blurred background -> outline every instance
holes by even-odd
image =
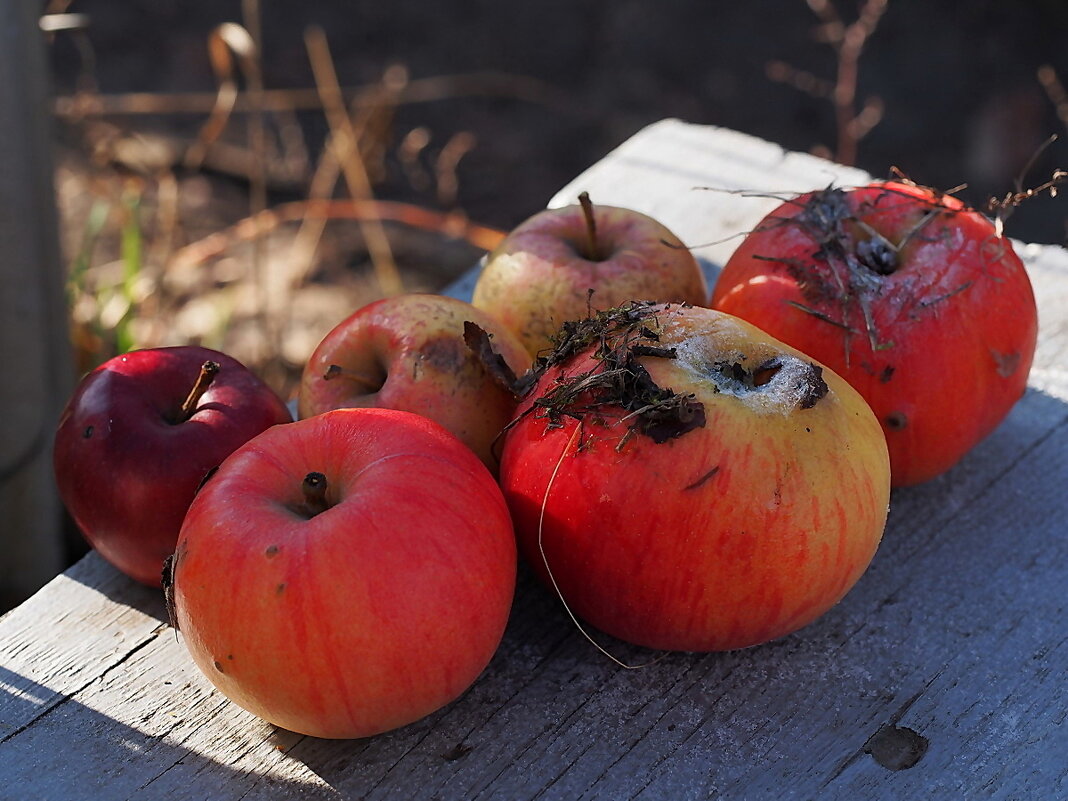
[[[1064,0],[823,2],[816,0],[542,0],[537,3],[467,0],[299,3],[175,0],[49,0],[44,24],[56,106],[57,188],[78,370],[132,347],[194,342],[226,350],[260,371],[284,396],[291,393],[304,360],[325,331],[361,304],[392,291],[440,289],[472,266],[497,235],[543,207],[554,191],[639,129],[663,117],[724,126],[862,167],[879,178],[896,168],[923,185],[952,189],[978,208],[1017,189],[1039,186],[1068,161],[1064,136],[1068,135],[1068,4]],[[1065,203],[1045,193],[1015,208],[1005,227],[1011,237],[1046,243],[1065,242]]]

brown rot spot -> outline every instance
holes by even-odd
[[[276,587],[275,592],[277,596],[283,594],[286,589],[286,583],[279,583]]]
[[[214,660],[213,664],[216,670],[221,673],[226,673],[221,662],[217,660]]]
[[[888,415],[885,419],[886,428],[892,431],[900,431],[905,429],[908,424],[907,416],[903,412],[897,411]]]
[[[996,365],[997,374],[1003,378],[1008,378],[1015,373],[1021,361],[1021,356],[1019,352],[1012,352],[1007,354],[1003,354],[995,350],[990,350]]]
[[[90,425],[85,428],[83,434],[83,438],[88,439],[92,437],[94,432],[94,425]]]
[[[449,374],[458,373],[466,367],[474,358],[466,343],[454,335],[449,335],[430,339],[423,346],[420,353],[420,360],[425,364],[440,372]]]
[[[888,365],[880,372],[879,379],[881,383],[888,383],[893,376],[896,368],[892,365]]]
[[[872,756],[879,765],[889,770],[898,771],[913,767],[925,756],[929,746],[929,740],[910,728],[891,725],[887,725],[880,728],[865,744],[863,751]]]
[[[267,547],[265,551],[265,555],[269,558],[276,556],[279,552],[280,548],[276,545],[272,545]]]
[[[809,363],[806,371],[802,379],[803,394],[799,405],[801,409],[808,409],[814,407],[817,402],[828,394],[829,388],[823,377],[823,368],[813,363]]]

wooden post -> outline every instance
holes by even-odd
[[[0,0],[0,364],[4,373],[0,380],[0,604],[9,604],[33,592],[63,567],[62,513],[51,470],[51,442],[57,419],[71,387],[72,370],[55,207],[47,78],[43,39],[38,26],[40,3],[30,0]]]

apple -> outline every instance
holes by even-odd
[[[55,438],[53,453],[54,473],[60,497],[86,539],[108,562],[139,582],[160,587],[163,562],[174,549],[185,512],[206,475],[238,446],[270,426],[293,420],[283,401],[243,364],[225,354],[202,347],[184,346],[138,350],[114,357],[83,377],[62,413]]]
[[[174,557],[169,591],[173,616],[196,665],[225,696],[266,721],[299,733],[328,738],[365,737],[411,723],[454,700],[475,681],[499,645],[510,610],[516,578],[516,549],[509,513],[494,479],[474,454],[444,428],[422,416],[392,409],[339,409],[267,431],[234,452],[207,483],[189,508]]]
[[[829,188],[803,195],[776,208],[746,237],[724,267],[711,298],[711,306],[743,318],[828,365],[849,381],[872,406],[887,437],[894,486],[917,484],[946,472],[1001,422],[1025,390],[1037,340],[1037,310],[1030,280],[1010,241],[1000,234],[991,220],[952,197],[904,182],[879,182],[853,189]]]
[[[662,223],[636,210],[607,206],[594,207],[586,193],[581,194],[579,204],[542,211],[519,225],[488,255],[473,291],[472,303],[500,320],[507,328],[516,332],[533,357],[551,349],[553,336],[565,321],[581,318],[594,310],[604,310],[632,300],[670,301],[704,305],[709,293],[703,272],[689,249]]]
[[[509,384],[531,366],[531,358],[517,338],[496,320],[462,300],[430,294],[408,294],[369,303],[335,326],[316,348],[303,370],[298,399],[298,416],[304,418],[343,407],[371,407],[396,409],[421,414],[444,426],[472,449],[495,474],[497,469],[496,439],[515,411],[516,399]]]
[[[889,460],[881,428],[865,401],[838,375],[742,320],[700,306],[629,304],[568,325],[519,408],[516,421],[505,434],[500,477],[524,558],[578,618],[621,640],[649,648],[703,652],[742,648],[777,638],[811,623],[841,599],[865,571],[881,539],[889,504]]]

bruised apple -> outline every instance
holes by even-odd
[[[824,363],[846,378],[872,406],[887,436],[894,485],[917,484],[947,471],[1001,422],[1024,392],[1037,340],[1037,310],[1029,277],[1010,243],[987,217],[944,194],[903,182],[887,182],[851,189],[827,188],[785,203],[764,219],[731,256],[715,286],[710,305],[747,320]]]
[[[196,664],[225,696],[263,719],[296,732],[327,738],[364,737],[411,723],[457,698],[478,676],[498,647],[509,612],[515,583],[516,549],[508,511],[493,477],[471,451],[435,422],[408,412],[379,409],[341,409],[267,431],[235,452],[206,484],[193,503],[182,528],[172,566],[170,593],[174,618]]]
[[[533,357],[551,348],[553,335],[565,321],[577,319],[595,310],[603,310],[635,299],[706,304],[707,288],[703,272],[688,248],[662,223],[633,209],[593,205],[584,192],[579,204],[542,211],[519,225],[488,256],[473,291],[472,303],[498,319],[518,335]]]
[[[489,315],[461,300],[444,296],[412,293],[369,303],[335,326],[318,345],[304,368],[299,392],[298,413],[302,418],[343,407],[372,407],[396,409],[421,414],[446,427],[477,454],[494,473],[498,466],[493,447],[504,425],[512,418],[516,402],[510,387],[511,381],[530,367],[531,358],[513,333]]]
[[[703,307],[634,303],[565,325],[555,350],[531,376],[532,384],[505,439],[500,478],[524,557],[576,615],[605,632],[633,644],[668,650],[713,651],[740,648],[775,639],[810,623],[841,599],[866,569],[880,541],[888,511],[889,463],[883,434],[874,415],[858,393],[833,372],[735,317]]]

